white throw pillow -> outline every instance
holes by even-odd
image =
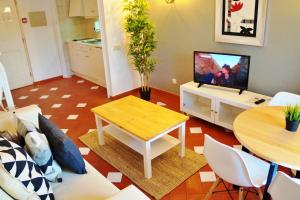
[[[43,172],[48,181],[55,182],[62,182],[62,172],[61,168],[55,160],[53,160],[53,156],[47,139],[45,135],[40,133],[36,131],[34,131],[26,134],[25,138],[25,142],[27,151],[35,162],[40,168]]]

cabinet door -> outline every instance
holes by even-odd
[[[83,0],[83,3],[84,15],[87,19],[88,18],[98,17],[98,9],[97,0]]]
[[[80,16],[84,16],[84,13],[82,0],[70,0],[70,5],[69,16],[72,17]]]
[[[98,47],[96,47],[93,49],[92,64],[92,71],[93,77],[96,81],[98,83],[102,86],[105,87],[106,85],[105,75],[104,64],[103,57],[102,48]]]
[[[215,98],[205,94],[195,94],[187,90],[182,90],[180,96],[181,94],[181,111],[196,117],[200,118],[209,122],[214,123],[214,118],[215,112],[214,114],[215,106]]]
[[[68,44],[69,54],[69,58],[70,66],[72,71],[77,72],[80,70],[81,66],[80,57],[81,57],[80,55],[80,51],[78,51],[77,45],[72,43],[70,43]]]
[[[228,129],[233,130],[233,123],[236,117],[241,113],[247,109],[247,108],[244,107],[240,105],[235,104],[231,102],[224,100],[217,99],[216,101],[215,118],[215,124],[224,127]]]

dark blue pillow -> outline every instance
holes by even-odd
[[[66,135],[58,128],[46,118],[43,116],[39,114],[39,127],[42,133],[44,133],[46,136],[50,145],[54,158],[60,165],[78,174],[83,174],[87,173],[84,161],[77,147],[67,135]]]

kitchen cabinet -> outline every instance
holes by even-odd
[[[68,43],[70,62],[71,70],[77,75],[90,81],[105,87],[106,84],[105,79],[104,63],[103,61],[102,48],[98,46],[88,45],[75,42],[71,42],[69,43]]]
[[[84,17],[89,18],[99,17],[98,16],[98,7],[97,0],[83,0]]]
[[[98,9],[97,0],[70,0],[70,5],[69,16],[72,17],[77,17],[79,16],[87,18],[94,18],[98,17]]]

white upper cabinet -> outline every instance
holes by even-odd
[[[71,17],[84,16],[83,3],[83,1],[81,0],[70,0],[70,5],[69,16]]]
[[[70,5],[69,16],[72,17],[77,17],[79,16],[87,18],[94,18],[98,17],[98,11],[97,0],[70,0]]]
[[[98,17],[98,9],[97,0],[83,0],[84,15],[87,19],[88,18]]]

